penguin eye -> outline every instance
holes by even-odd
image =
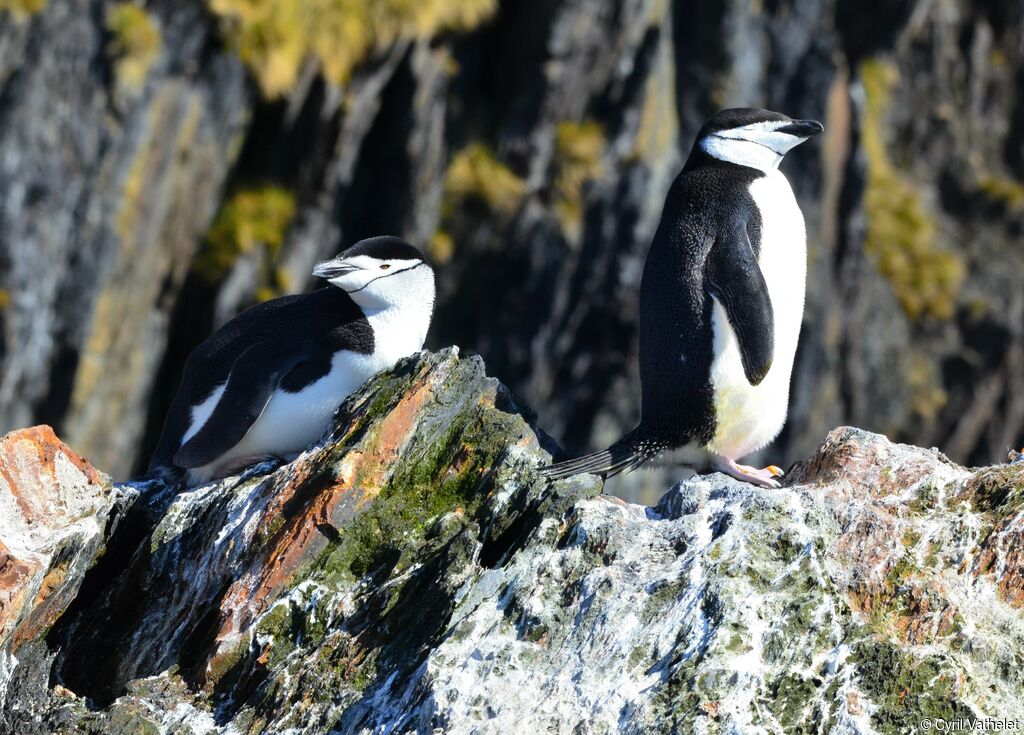
[[[381,270],[386,270],[390,269],[391,265],[389,264],[382,264],[380,267]]]

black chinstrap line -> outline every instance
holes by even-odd
[[[380,280],[403,273],[411,272],[413,270],[422,266],[426,265],[425,261],[421,261],[414,266],[406,268],[374,278],[369,281],[361,287],[351,291],[345,290],[346,293],[350,295],[366,288],[370,285]]]

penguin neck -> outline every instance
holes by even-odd
[[[355,302],[368,321],[374,333],[374,352],[389,364],[422,348],[431,320],[435,296],[434,277],[428,268],[411,271],[402,287],[389,289],[386,298],[360,299]]]

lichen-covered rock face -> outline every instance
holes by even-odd
[[[57,439],[50,427],[41,426],[10,433],[0,439],[0,702],[4,697],[10,674],[18,666],[21,647],[37,640],[64,611],[77,592],[86,571],[100,551],[106,522],[115,503],[109,480]]]
[[[477,359],[451,350],[408,359],[346,401],[325,441],[286,466],[257,466],[244,475],[188,491],[152,483],[116,488],[123,502],[105,539],[105,551],[51,630],[32,632],[38,656],[10,667],[0,726],[19,733],[166,732],[180,733],[603,732],[909,732],[924,718],[1024,717],[1024,564],[1024,463],[967,470],[939,454],[847,427],[832,431],[812,457],[790,469],[784,489],[755,488],[718,474],[682,480],[651,509],[603,496],[593,476],[545,487],[535,471],[554,449]]]
[[[838,428],[809,461],[796,466],[785,489],[761,489],[716,474],[680,482],[652,510],[602,496],[578,502],[566,517],[545,519],[531,543],[501,568],[484,573],[455,610],[448,633],[407,685],[387,692],[389,705],[372,721],[378,730],[414,731],[432,726],[462,733],[485,721],[493,731],[636,732],[908,732],[926,717],[951,719],[982,714],[1024,718],[1024,616],[1021,612],[1019,538],[1024,518],[1009,499],[1024,488],[1022,468],[997,468],[971,473],[934,452],[891,443],[881,436]],[[995,510],[983,498],[999,496]]]

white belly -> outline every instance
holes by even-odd
[[[264,410],[239,443],[209,464],[189,471],[190,481],[201,482],[230,474],[257,460],[269,457],[290,459],[321,438],[343,400],[376,374],[394,366],[398,360],[421,350],[430,321],[431,311],[420,308],[409,310],[395,308],[372,312],[363,311],[374,333],[374,351],[370,356],[346,351],[334,354],[328,374],[296,393],[289,393],[279,389],[272,395]],[[192,424],[183,441],[195,434],[212,413],[224,390],[224,386],[219,386],[210,397],[192,410]]]
[[[262,458],[275,457],[287,459],[299,453],[318,440],[328,428],[335,412],[343,400],[379,371],[388,368],[391,364],[382,364],[380,356],[370,356],[349,352],[339,352],[334,355],[329,373],[297,393],[289,393],[279,388],[271,397],[264,410],[240,442],[210,464],[190,471],[191,477],[200,481],[224,475]]]
[[[772,366],[759,386],[751,386],[744,374],[738,344],[723,307],[716,300],[713,308],[714,356],[711,372],[717,423],[715,436],[708,449],[717,454],[735,460],[761,448],[777,436],[786,419],[790,380],[803,313],[806,275],[806,238],[803,218],[787,180],[781,172],[775,170],[751,184],[750,191],[761,212],[762,220],[762,238],[759,263],[768,288],[774,314],[774,345]]]

